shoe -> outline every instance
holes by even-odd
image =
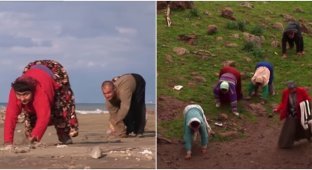
[[[239,117],[239,113],[237,112],[233,112],[234,115],[238,117]]]
[[[143,133],[138,133],[140,134],[135,135],[140,138],[144,137]]]
[[[59,141],[63,144],[73,144],[73,142],[70,136],[65,134],[61,137],[59,137]]]

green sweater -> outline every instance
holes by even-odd
[[[198,109],[196,108],[192,108],[185,114],[184,121],[184,139],[185,145],[184,143],[185,148],[187,151],[191,151],[193,138],[194,133],[192,129],[188,126],[189,121],[193,118],[196,118],[200,120],[200,126],[199,131],[201,138],[201,144],[202,146],[206,146],[208,143],[208,133],[206,124],[203,117],[203,113]]]

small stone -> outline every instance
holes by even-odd
[[[209,25],[207,29],[207,30],[208,35],[211,35],[216,33],[217,31],[217,26],[215,25]]]
[[[97,159],[101,158],[102,155],[101,150],[99,146],[94,146],[96,147],[93,147],[91,152],[90,155],[92,158]]]
[[[179,56],[181,56],[187,53],[187,50],[184,48],[180,47],[176,47],[172,50]]]
[[[223,37],[219,36],[215,39],[218,41],[222,41],[223,39]]]

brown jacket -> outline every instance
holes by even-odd
[[[112,118],[117,122],[123,121],[123,120],[126,116],[130,108],[131,104],[132,95],[134,92],[136,88],[136,82],[134,77],[130,74],[126,74],[117,78],[117,79],[114,83],[114,84],[116,88],[116,93],[117,93],[116,97],[109,101],[106,101],[106,106]]]

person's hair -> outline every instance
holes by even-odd
[[[295,82],[293,81],[288,81],[287,84],[288,89],[295,89],[297,86]]]
[[[108,80],[107,80],[103,82],[101,86],[103,88],[105,86],[109,86],[113,88],[115,87],[112,81]]]
[[[34,91],[36,87],[36,82],[38,82],[34,79],[30,77],[20,77],[16,79],[11,85],[11,86],[14,90],[14,91],[18,92],[22,92],[29,91],[34,92]]]
[[[192,121],[190,124],[191,127],[194,128],[198,128],[200,125],[201,124],[197,121]]]

